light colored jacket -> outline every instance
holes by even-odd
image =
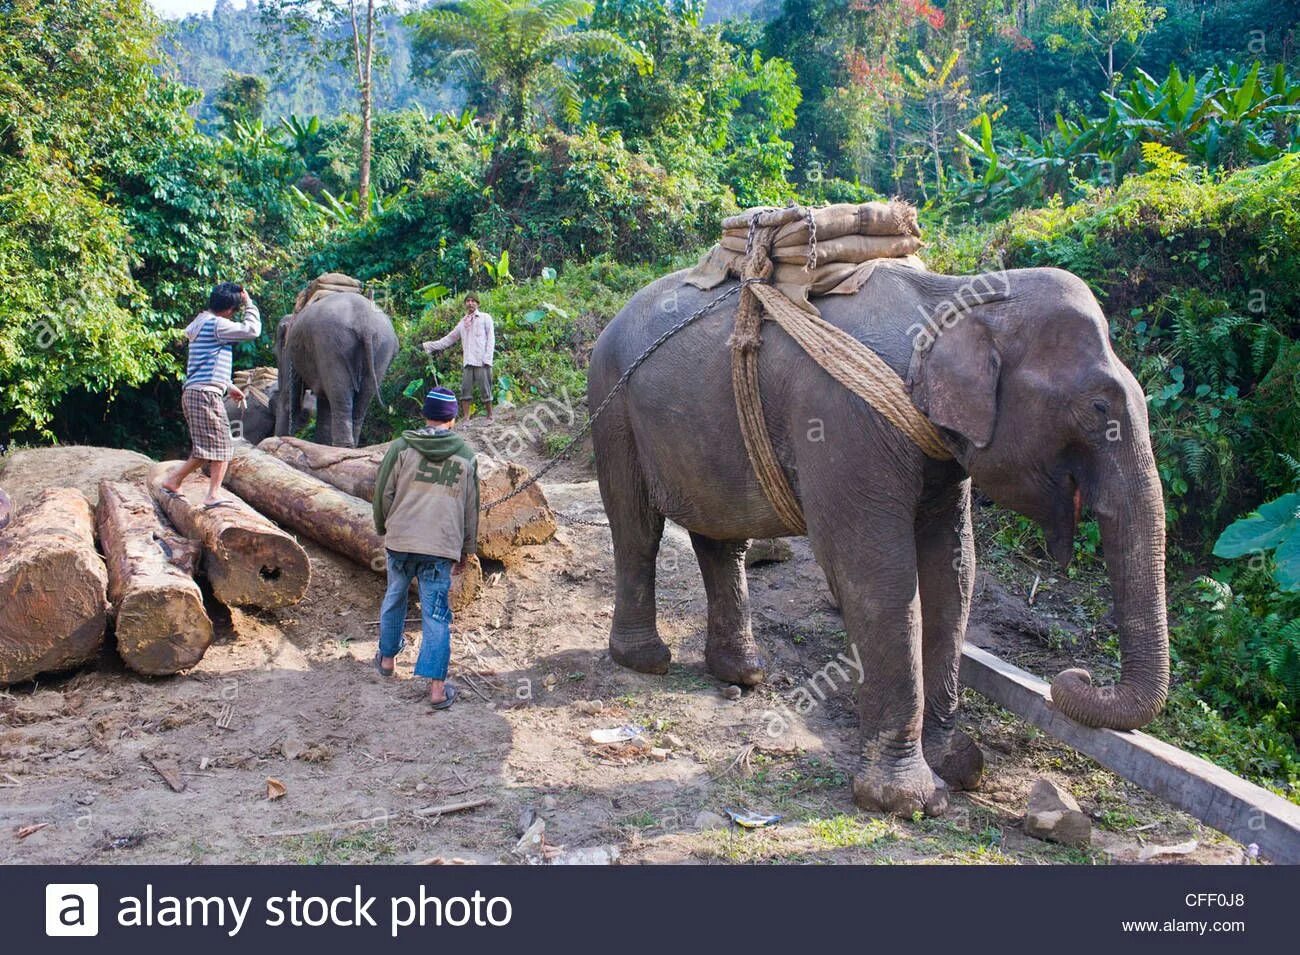
[[[261,335],[260,312],[251,301],[244,307],[241,318],[237,321],[217,316],[205,309],[184,329],[189,343],[185,389],[197,388],[223,394],[230,386],[233,367],[233,342],[254,340]]]
[[[464,439],[447,428],[408,430],[391,445],[379,469],[373,501],[373,514],[376,531],[384,536],[387,550],[456,559],[476,553],[479,501],[476,454]]]
[[[470,315],[464,316],[451,332],[437,340],[424,343],[424,350],[430,353],[446,349],[457,341],[462,342],[463,364],[467,366],[489,366],[493,364],[495,344],[494,323],[492,316],[485,312],[480,311]]]

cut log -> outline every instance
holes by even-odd
[[[108,570],[109,598],[113,608],[118,653],[129,668],[147,675],[168,675],[193,666],[202,658],[213,637],[213,626],[206,612],[198,585],[184,567],[190,545],[165,525],[151,496],[140,485],[105,480],[100,483],[96,523]]]
[[[289,437],[274,437],[261,442],[259,448],[305,473],[311,474],[349,494],[369,501],[373,500],[378,471],[389,445],[385,444],[359,448],[340,448],[321,445]],[[556,519],[540,486],[533,484],[516,496],[480,514],[477,547],[478,554],[485,559],[503,560],[521,546],[548,542],[556,532]],[[529,471],[520,465],[479,453],[478,460],[480,501],[486,503],[501,500],[529,480]]]
[[[148,483],[151,493],[173,525],[187,537],[203,545],[202,567],[216,598],[228,606],[248,606],[269,609],[295,604],[303,598],[310,582],[310,563],[306,553],[296,540],[231,493],[225,493],[220,504],[206,509],[203,504],[209,481],[201,474],[193,474],[185,481],[179,494],[171,494],[162,488],[162,481],[180,462],[163,462],[150,469]]]
[[[0,533],[0,686],[23,682],[42,674],[70,669],[94,659],[103,644],[107,619],[107,571],[95,549],[93,512],[85,496],[73,488],[47,488],[14,516],[9,526]]]
[[[383,537],[374,530],[371,504],[310,474],[292,467],[273,455],[245,444],[237,446],[229,471],[229,485],[234,491],[267,516],[342,555],[381,574],[387,573]],[[474,600],[482,584],[481,567],[476,557],[467,562],[464,572],[453,575],[450,602],[453,611],[462,609]]]
[[[557,527],[555,517],[539,484],[533,483],[517,495],[480,513],[478,536],[478,550],[485,558],[502,560],[520,546],[545,543],[555,535]],[[481,505],[497,501],[514,492],[530,479],[529,471],[519,464],[478,454],[479,485]]]
[[[378,469],[390,445],[384,444],[358,448],[334,447],[290,437],[270,437],[259,443],[258,448],[299,470],[322,480],[348,494],[372,502]]]

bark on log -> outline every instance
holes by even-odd
[[[69,669],[94,659],[103,643],[107,619],[107,571],[95,549],[93,513],[86,498],[76,489],[54,488],[45,491],[17,513],[0,536],[0,686],[23,682],[42,674]]]
[[[368,501],[373,500],[378,469],[389,446],[385,444],[359,448],[341,448],[325,446],[289,437],[273,437],[265,440],[257,447],[299,470],[312,475],[350,494]],[[556,519],[540,486],[535,483],[522,493],[480,514],[477,550],[482,558],[502,561],[521,546],[548,542],[556,532]],[[486,503],[504,498],[529,479],[529,472],[520,465],[479,453],[478,457],[480,501]]]
[[[291,437],[269,437],[256,446],[298,470],[316,477],[353,496],[372,502],[378,470],[389,445],[383,444],[358,448],[333,447]]]
[[[200,589],[184,566],[193,562],[188,558],[192,543],[177,536],[163,521],[150,494],[137,484],[104,480],[100,483],[96,523],[108,570],[109,596],[113,611],[118,652],[129,668],[147,675],[168,675],[196,665],[203,656],[213,637],[213,626],[205,610]]]
[[[310,474],[296,469],[273,455],[247,445],[239,445],[228,472],[230,487],[261,512],[330,549],[380,574],[387,573],[383,539],[374,529],[371,504]],[[450,602],[453,611],[462,610],[476,598],[482,583],[481,567],[477,558],[472,558],[462,573],[453,575]]]
[[[229,492],[218,506],[203,508],[208,482],[202,474],[193,474],[185,481],[179,494],[170,494],[162,488],[162,481],[180,462],[164,462],[150,469],[148,482],[151,493],[173,525],[187,537],[203,544],[203,569],[217,599],[228,606],[250,606],[269,609],[295,604],[303,598],[310,582],[310,563],[306,553],[295,539]]]

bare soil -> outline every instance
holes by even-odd
[[[896,819],[858,811],[851,801],[855,728],[848,684],[837,688],[805,715],[791,710],[792,694],[847,646],[843,625],[805,541],[793,541],[793,559],[750,570],[755,633],[772,658],[771,682],[732,700],[703,667],[705,601],[688,536],[671,524],[659,559],[660,632],[674,649],[674,665],[665,677],[638,675],[610,662],[605,645],[612,608],[612,557],[606,528],[563,522],[554,542],[524,549],[509,565],[488,567],[484,595],[455,621],[452,674],[463,694],[451,711],[432,712],[410,671],[419,629],[413,619],[396,680],[383,680],[372,670],[382,578],[310,544],[313,584],[300,606],[252,614],[211,605],[219,636],[200,665],[182,676],[149,680],[126,671],[110,649],[86,671],[0,693],[0,863],[163,863],[513,861],[522,821],[540,814],[550,847],[616,846],[623,862],[741,862],[1090,863],[1116,861],[1237,862],[1243,857],[1237,846],[968,691],[962,724],[985,749],[989,767],[980,792],[954,795],[949,816],[934,820]],[[1089,582],[1052,579],[1032,561],[998,554],[992,570],[981,572],[970,639],[1025,667],[1050,676],[1104,633],[1105,595]],[[1094,847],[1081,852],[1024,836],[1019,822],[1029,787],[1044,774],[1066,785],[1094,818]],[[602,519],[588,448],[546,476],[552,506],[568,517]],[[590,731],[632,723],[643,727],[659,752],[590,743]],[[713,816],[729,808],[782,814],[780,823],[757,831],[721,825]],[[506,446],[521,414],[504,410],[494,425],[472,420],[466,435]],[[41,472],[50,483],[81,482],[62,460]],[[441,815],[437,806],[488,799],[487,804]],[[544,456],[534,445],[520,462],[536,469]],[[776,737],[768,733],[776,713],[790,725]]]

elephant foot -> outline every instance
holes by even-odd
[[[927,747],[927,762],[952,790],[976,790],[981,780],[984,767],[984,757],[980,748],[969,735],[960,730],[954,730],[942,755],[932,761]]]
[[[638,672],[653,674],[663,674],[667,672],[671,659],[671,649],[655,634],[637,638],[621,636],[615,631],[610,635],[609,650],[611,659],[618,664]]]
[[[878,763],[867,767],[853,779],[854,802],[863,809],[910,817],[920,812],[928,816],[940,816],[946,812],[948,804],[946,785],[930,768],[920,756],[913,759],[892,763],[886,767]]]
[[[754,686],[766,681],[766,662],[752,638],[747,641],[732,641],[726,644],[710,642],[706,648],[706,666],[710,673],[722,682],[746,686]]]

